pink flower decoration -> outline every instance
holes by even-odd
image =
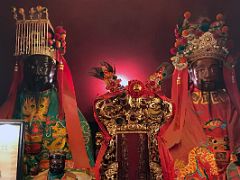
[[[55,32],[61,34],[65,33],[66,35],[66,31],[62,26],[58,26],[55,28]]]
[[[176,55],[177,51],[177,49],[176,48],[172,48],[171,47],[170,52],[172,55]]]
[[[55,33],[54,35],[54,39],[57,40],[61,40],[61,35],[59,33]]]

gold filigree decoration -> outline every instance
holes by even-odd
[[[116,141],[114,136],[113,139],[110,140],[109,145],[106,151],[101,164],[100,171],[101,176],[101,180],[108,180],[108,178],[116,179],[117,176],[118,164],[116,160]]]
[[[197,91],[199,92],[193,92],[192,95],[192,99],[194,104],[210,104],[208,103],[215,104],[223,103],[225,102],[227,97],[226,98],[226,94],[225,90],[218,90],[220,91],[207,92],[203,92]]]
[[[110,164],[109,168],[106,170],[105,174],[108,180],[112,180],[115,179],[115,178],[117,174],[118,167],[118,163],[115,162],[115,163]]]
[[[173,110],[172,104],[162,99],[156,95],[142,96],[135,98],[131,97],[128,93],[127,90],[123,90],[118,94],[106,99],[99,97],[95,104],[96,114],[99,120],[105,127],[108,132],[112,137],[108,147],[102,161],[100,170],[101,174],[101,179],[107,179],[108,168],[112,170],[110,166],[113,163],[117,163],[116,154],[116,136],[125,134],[126,133],[138,133],[136,134],[146,133],[148,138],[148,149],[149,159],[150,175],[152,179],[162,179],[162,175],[161,164],[159,157],[158,148],[158,142],[156,138],[161,126],[167,122],[172,116]]]
[[[159,164],[158,163],[150,162],[150,168],[153,173],[153,178],[152,179],[158,180],[162,180],[163,178],[162,170]]]
[[[148,131],[154,129],[158,132],[160,126],[166,122],[172,115],[172,104],[168,102],[164,101],[160,98],[156,96],[145,98],[147,97],[133,98],[125,93],[127,92],[122,92],[122,93],[108,99],[99,99],[95,105],[97,114],[100,120],[105,126],[110,134],[114,136],[117,132],[128,131]]]

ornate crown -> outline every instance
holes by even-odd
[[[106,125],[107,129],[109,130],[110,134],[114,134],[118,131],[128,131],[141,130],[146,131],[156,126],[157,129],[169,119],[173,114],[173,108],[171,103],[167,99],[163,99],[153,92],[152,88],[147,86],[142,82],[138,80],[132,80],[128,82],[128,86],[124,87],[120,86],[120,81],[115,74],[115,68],[105,62],[99,67],[92,68],[96,72],[92,72],[93,76],[103,80],[106,84],[106,89],[110,91],[110,92],[104,95],[98,97],[95,103],[96,114],[101,122]],[[166,67],[161,65],[163,71]]]
[[[55,33],[48,16],[48,10],[46,7],[38,6],[35,8],[30,8],[29,12],[29,16],[25,16],[25,11],[22,7],[17,10],[14,6],[12,9],[13,16],[16,21],[16,38],[15,51],[14,56],[29,55],[33,55],[37,54],[46,55],[51,57],[55,60],[56,50],[58,49],[62,50],[61,53],[64,54],[66,45],[65,39],[66,37],[66,31],[61,27],[56,27]]]
[[[219,13],[216,17],[216,21],[210,22],[209,18],[201,18],[199,22],[195,23],[190,23],[188,19],[192,16],[190,12],[184,12],[184,21],[182,26],[177,25],[175,31],[175,35],[176,39],[175,46],[171,48],[171,52],[174,56],[171,59],[174,66],[178,69],[183,69],[193,62],[200,59],[207,58],[213,58],[219,60],[225,60],[228,53],[227,43],[228,33],[228,28],[225,24],[223,20],[223,15]]]
[[[148,91],[147,87],[140,81],[136,80],[130,80],[128,86],[123,89],[116,92],[105,95],[98,97],[95,103],[95,112],[98,117],[100,122],[104,124],[111,135],[115,135],[117,132],[128,131],[148,131],[155,130],[155,134],[159,130],[160,126],[164,124],[172,117],[173,113],[173,108],[171,103],[164,99]]]

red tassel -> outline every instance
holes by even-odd
[[[172,91],[171,98],[175,108],[175,114],[173,119],[169,127],[163,135],[163,137],[166,141],[169,148],[173,147],[174,145],[179,143],[185,118],[186,102],[188,95],[188,71],[186,67],[185,69],[181,70],[179,70],[175,69],[172,78]]]
[[[58,87],[58,91],[59,107],[59,118],[62,119],[64,118],[63,102],[63,74],[64,66],[62,60],[61,60],[59,52],[57,52],[57,60],[59,64],[58,65],[57,73]]]
[[[186,105],[186,100],[188,93],[188,73],[187,69],[181,70],[180,71],[176,69],[174,70],[172,81],[173,79],[172,88],[172,92],[171,97],[176,107],[175,121],[175,125],[174,129],[177,130],[181,129],[183,124],[185,107]]]

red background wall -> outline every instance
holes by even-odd
[[[170,56],[169,51],[174,42],[174,38],[173,31],[176,23],[181,22],[183,13],[188,9],[192,12],[193,18],[201,15],[213,18],[219,12],[224,13],[231,30],[232,36],[235,41],[235,47],[239,47],[240,39],[240,1],[238,0],[181,0],[47,0],[38,1],[36,0],[6,0],[1,2],[0,9],[0,53],[1,57],[0,62],[0,104],[2,104],[6,98],[9,86],[11,81],[14,62],[14,58],[12,55],[14,51],[14,45],[15,25],[10,10],[11,6],[24,7],[27,11],[30,7],[38,5],[46,6],[49,10],[50,19],[53,25],[63,25],[67,31],[67,39],[68,47],[66,57],[72,72],[79,107],[89,121],[93,121],[92,108],[92,103],[97,94],[101,94],[105,92],[103,83],[99,80],[90,77],[88,73],[91,67],[98,65],[102,60],[106,60],[116,66],[117,72],[131,79],[136,79],[145,80],[150,73],[153,72],[162,61],[168,61]]]

